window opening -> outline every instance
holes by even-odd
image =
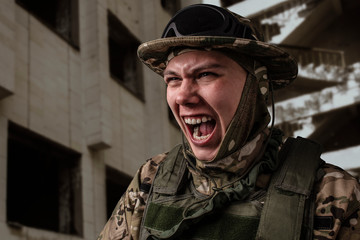
[[[44,229],[67,234],[82,235],[82,222],[80,164],[80,154],[74,151],[45,138],[29,130],[9,121],[8,134],[7,197],[7,220],[10,225],[19,226],[23,225],[36,228]]]
[[[138,60],[136,51],[140,43],[132,34],[121,22],[114,14],[108,11],[108,33],[109,37],[108,40],[109,62],[110,71],[111,77],[127,89],[133,94],[141,100],[144,101],[143,79],[141,71],[142,67],[140,61]]]
[[[110,218],[111,215],[113,210],[123,194],[126,190],[132,179],[131,177],[115,169],[108,166],[106,168],[106,195],[107,203],[106,201],[107,213],[107,218]]]
[[[78,0],[20,0],[16,0],[17,5],[18,4],[28,11],[48,27],[59,35],[69,43],[76,48],[80,47],[79,46],[79,39],[78,4]]]

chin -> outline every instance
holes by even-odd
[[[211,151],[205,150],[200,149],[192,148],[194,154],[197,159],[201,161],[205,161],[209,162],[213,160],[215,157],[217,152],[216,150]]]

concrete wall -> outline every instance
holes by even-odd
[[[107,19],[107,10],[110,9],[140,42],[156,38],[160,35],[170,15],[161,8],[160,1],[136,0],[79,0],[79,49],[74,48],[12,0],[0,0],[0,117],[0,239],[94,239],[102,228],[106,220],[105,167],[107,165],[131,176],[147,158],[170,149],[174,145],[180,142],[179,130],[169,123],[165,98],[165,87],[160,77],[144,67],[143,71],[145,94],[145,101],[141,101],[111,78],[109,73]],[[55,142],[65,146],[82,154],[81,161],[83,224],[83,237],[76,237],[28,227],[17,229],[8,226],[6,219],[6,201],[7,131],[8,121],[14,122]]]

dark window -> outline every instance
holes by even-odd
[[[82,217],[80,166],[80,154],[53,142],[29,130],[10,122],[8,130],[7,201],[7,220],[10,225],[19,226],[23,225],[43,229],[69,234],[82,235]]]
[[[131,33],[120,21],[115,15],[108,11],[108,33],[109,37],[108,41],[109,59],[110,71],[111,77],[121,84],[127,89],[140,99],[144,101],[143,82],[141,71],[141,64],[137,57],[137,48],[140,43]]]
[[[126,175],[115,169],[107,166],[106,169],[106,192],[107,206],[106,204],[107,210],[107,216],[109,219],[115,207],[118,202],[130,183],[132,178],[130,176]]]
[[[79,47],[79,36],[78,9],[78,0],[16,0],[16,4],[17,3],[24,8],[41,21],[47,26],[58,34],[73,46],[77,48]]]

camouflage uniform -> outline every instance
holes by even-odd
[[[343,170],[327,163],[323,168],[326,173],[322,180],[315,185],[316,197],[316,209],[315,218],[320,221],[321,229],[314,230],[314,235],[313,239],[324,240],[336,239],[351,240],[360,239],[360,187],[356,179]],[[149,159],[139,170],[125,193],[120,200],[115,208],[111,217],[108,221],[97,240],[103,240],[138,239],[139,235],[140,226],[148,195],[148,190],[152,182],[157,169],[159,165],[166,157],[166,153]],[[265,177],[260,180],[259,185],[267,185],[263,182],[270,179]]]
[[[261,148],[265,138],[261,137],[267,126],[270,118],[264,100],[269,92],[268,83],[270,83],[274,89],[281,88],[289,84],[297,77],[297,64],[293,57],[278,47],[263,42],[261,37],[249,20],[233,13],[227,13],[220,9],[225,14],[233,14],[239,22],[234,24],[240,24],[251,30],[251,39],[227,36],[188,36],[166,37],[144,43],[138,48],[138,55],[141,61],[158,74],[162,75],[170,58],[175,56],[184,49],[217,50],[232,58],[249,72],[244,89],[237,111],[225,137],[220,147],[218,154],[212,162],[206,163],[196,160],[196,166],[200,169],[205,169],[210,167],[222,169],[224,174],[242,169],[247,170],[253,166],[251,160],[261,154]],[[327,164],[323,166],[325,174],[314,186],[316,197],[316,208],[314,220],[314,239],[322,240],[339,239],[347,240],[360,239],[360,186],[356,179],[351,176],[345,171],[334,166]],[[168,153],[164,153],[150,159],[140,168],[116,207],[97,240],[124,239],[139,239],[140,228],[151,186],[160,163],[165,159]],[[189,169],[192,175],[194,184],[197,191],[210,195],[212,185]],[[260,174],[256,181],[256,187],[266,188],[272,175]],[[227,156],[238,153],[238,164],[232,164]],[[228,179],[225,174],[215,180],[221,187]],[[250,116],[258,116],[258,119],[246,119]],[[258,129],[253,129],[255,120]]]
[[[323,229],[314,230],[314,239],[324,240],[331,239],[348,239],[346,240],[360,239],[360,187],[356,179],[343,170],[333,165],[327,164],[324,168],[326,173],[321,182],[317,183],[314,190],[317,192],[316,199],[316,211],[315,216],[324,219],[329,219],[328,224],[324,224]]]

